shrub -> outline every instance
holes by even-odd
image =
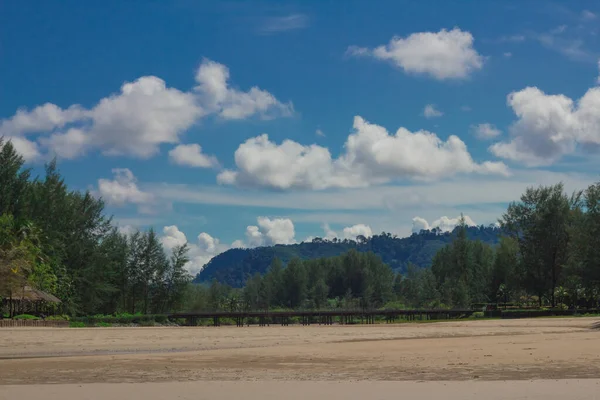
[[[95,325],[97,327],[111,327],[112,325],[111,323],[103,322],[96,322]]]
[[[54,316],[50,316],[45,318],[46,320],[53,321],[68,321],[70,320],[68,315],[58,315]]]
[[[69,327],[76,328],[83,328],[87,326],[82,322],[79,322],[71,321],[69,325]]]
[[[14,317],[14,319],[21,320],[39,320],[40,318],[33,315],[27,314],[22,314]]]

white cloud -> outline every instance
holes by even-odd
[[[439,110],[435,108],[437,107],[433,104],[427,104],[424,109],[423,112],[423,116],[427,118],[431,118],[440,117],[444,114]]]
[[[27,161],[34,161],[40,158],[41,155],[38,144],[23,137],[12,137],[4,137],[3,140],[5,143],[9,141],[11,142],[15,150]]]
[[[511,141],[494,143],[489,149],[496,156],[520,162],[529,166],[550,165],[565,155],[573,153],[579,144],[585,147],[593,148],[600,145],[600,87],[591,88],[576,102],[564,95],[549,95],[534,87],[528,87],[520,91],[509,94],[507,100],[508,104],[513,110],[518,118],[511,128]]]
[[[430,228],[428,221],[423,218],[417,216],[413,218],[413,226],[412,231],[413,233],[417,233],[421,231],[422,230],[429,230]]]
[[[128,203],[139,205],[146,205],[153,202],[154,196],[151,194],[140,190],[137,185],[137,180],[131,171],[125,168],[117,168],[112,170],[114,176],[114,180],[102,179],[98,179],[98,193],[108,204],[116,206],[122,206]]]
[[[342,228],[342,235],[339,235],[336,231],[332,230],[328,223],[322,225],[325,234],[324,239],[331,240],[335,238],[343,239],[356,240],[357,236],[363,236],[367,238],[372,237],[373,233],[371,227],[365,224],[357,224],[350,226]]]
[[[318,136],[324,137],[326,136],[322,130],[321,129],[317,129],[315,133]]]
[[[45,147],[50,150],[59,157],[69,159],[73,159],[85,154],[86,148],[89,138],[81,129],[72,128],[63,133],[55,133],[48,137],[43,137],[38,140]]]
[[[232,248],[249,248],[263,246],[271,246],[277,244],[291,244],[296,243],[294,238],[295,234],[293,222],[289,219],[285,218],[276,218],[272,219],[265,217],[257,217],[257,226],[251,225],[246,228],[246,236],[247,242],[240,240],[236,240],[230,245],[223,243],[218,239],[205,232],[199,234],[195,243],[188,242],[186,235],[175,225],[164,227],[161,242],[165,249],[169,251],[176,247],[187,243],[189,249],[188,253],[189,261],[186,266],[187,270],[193,275],[199,273],[205,264],[209,262],[215,256]]]
[[[393,37],[388,45],[384,45],[371,49],[353,46],[348,49],[348,53],[357,56],[371,56],[377,59],[390,61],[408,73],[428,75],[438,80],[467,78],[471,73],[482,68],[485,59],[473,47],[474,38],[470,32],[463,31],[458,28],[450,30],[443,29],[438,32],[424,32],[414,33],[406,37]]]
[[[48,102],[31,110],[19,109],[12,117],[0,120],[0,136],[21,138],[27,135],[37,135],[35,140],[50,155],[54,154],[66,158],[78,157],[92,150],[98,150],[107,155],[124,155],[147,159],[157,153],[160,145],[180,143],[183,134],[206,115],[215,114],[224,119],[242,119],[257,115],[263,118],[293,115],[292,103],[283,104],[267,91],[254,87],[245,92],[231,87],[229,83],[229,69],[224,65],[205,59],[200,65],[196,74],[197,87],[190,91],[183,91],[167,86],[165,81],[155,76],[144,76],[122,85],[120,91],[101,99],[92,109],[86,109],[76,104],[64,109]],[[29,156],[43,157],[42,152],[33,153],[29,150]]]
[[[196,75],[196,80],[198,84],[194,89],[207,109],[225,119],[244,119],[254,115],[258,115],[265,119],[281,116],[291,116],[294,112],[292,103],[282,104],[271,94],[254,86],[247,92],[242,92],[228,86],[229,70],[225,65],[205,59],[200,66]]]
[[[600,84],[600,59],[597,64],[598,65],[599,75],[596,79],[596,83],[599,84]]]
[[[459,225],[460,220],[460,216],[455,218],[450,218],[445,215],[429,224],[428,221],[423,218],[417,216],[413,218],[413,225],[412,232],[417,233],[423,230],[430,230],[435,228],[439,228],[443,232],[449,232],[453,231],[455,227]],[[468,226],[476,226],[476,224],[468,215],[464,215],[465,224]]]
[[[16,136],[24,134],[50,131],[56,128],[62,128],[67,124],[85,117],[86,111],[78,105],[73,105],[64,110],[54,104],[47,103],[36,107],[30,111],[24,108],[19,108],[13,117],[0,121],[0,136]]]
[[[504,52],[503,55],[505,58],[510,58],[512,57],[512,53],[510,52]]]
[[[257,221],[257,225],[248,226],[246,230],[246,236],[250,247],[269,246],[276,244],[291,244],[295,243],[295,230],[293,222],[287,218],[276,218],[272,219],[265,217],[258,217]]]
[[[306,28],[309,24],[309,19],[306,15],[302,14],[293,14],[286,16],[269,18],[265,20],[259,30],[259,33],[265,34],[269,34],[288,31],[301,29]]]
[[[184,145],[182,144],[169,151],[169,157],[172,162],[178,165],[202,168],[207,168],[217,166],[218,164],[216,157],[202,153],[202,147],[198,144],[190,144]]]
[[[200,233],[197,237],[196,243],[188,242],[186,235],[175,225],[163,227],[163,235],[161,238],[161,242],[166,251],[170,252],[177,246],[181,246],[188,243],[188,256],[189,260],[185,267],[190,274],[194,276],[201,271],[205,264],[209,262],[215,256],[227,250],[232,247],[225,244],[220,243],[219,239],[213,237],[205,232]]]
[[[370,226],[363,224],[357,224],[352,226],[343,228],[343,232],[344,238],[351,239],[355,239],[359,236],[363,236],[367,238],[373,236],[373,234]]]
[[[482,123],[480,124],[471,126],[471,129],[474,133],[479,139],[484,139],[484,140],[496,138],[503,133],[493,125],[488,123]]]
[[[461,111],[468,112],[472,111],[471,107],[467,105],[463,105],[462,107],[461,105]]]
[[[235,154],[236,171],[226,170],[217,176],[220,184],[267,187],[281,190],[292,189],[316,189],[364,187],[404,178],[428,180],[451,176],[463,173],[471,173],[508,175],[507,167],[502,163],[486,161],[480,164],[473,161],[464,143],[456,136],[451,136],[444,142],[433,133],[425,131],[411,132],[404,128],[399,128],[395,135],[390,135],[385,128],[368,122],[358,116],[354,118],[354,132],[348,137],[344,146],[345,151],[338,159],[332,159],[331,154],[327,148],[314,144],[308,147],[287,139],[280,145],[270,141],[266,134],[248,140],[240,145]]]

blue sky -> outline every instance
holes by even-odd
[[[166,1],[11,2],[3,5],[0,16],[0,135],[11,140],[37,172],[55,155],[70,187],[90,190],[105,199],[109,211],[124,231],[154,226],[167,247],[187,241],[192,245],[191,271],[196,271],[211,257],[232,246],[252,246],[299,242],[310,237],[350,237],[384,231],[406,236],[414,229],[437,226],[450,230],[461,212],[477,224],[494,223],[506,206],[528,186],[563,181],[569,190],[585,187],[597,179],[600,132],[599,46],[600,8],[595,1],[546,2],[534,1],[283,1]]]

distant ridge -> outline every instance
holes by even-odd
[[[249,249],[230,249],[214,257],[194,279],[194,283],[209,282],[215,279],[219,282],[234,287],[242,287],[247,279],[256,273],[264,274],[276,256],[285,264],[295,257],[302,259],[312,259],[336,256],[353,249],[363,252],[371,251],[380,256],[383,261],[396,271],[404,272],[408,264],[412,263],[423,268],[430,265],[434,256],[439,249],[453,240],[455,232],[443,232],[435,229],[422,231],[405,238],[399,238],[388,233],[384,233],[368,238],[359,236],[356,241],[350,240],[328,240],[316,238],[311,242],[305,242],[289,245],[279,245]],[[497,244],[502,232],[500,228],[493,226],[467,227],[467,236],[473,240],[478,240],[493,245]]]

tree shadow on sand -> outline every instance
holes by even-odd
[[[600,321],[593,323],[591,327],[591,328],[596,330],[600,330]]]

